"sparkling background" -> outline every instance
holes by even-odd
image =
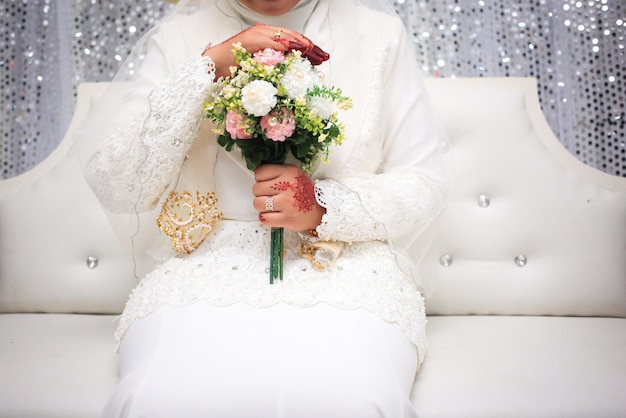
[[[427,73],[436,77],[532,76],[538,79],[540,100],[546,119],[564,146],[585,163],[610,174],[626,177],[625,86],[626,0],[534,0],[497,2],[484,0],[397,0],[392,2],[414,36],[417,56]],[[76,87],[82,81],[110,81],[138,38],[173,6],[162,0],[0,0],[0,79],[3,111],[0,116],[0,178],[8,178],[27,171],[47,156],[62,139],[73,112]]]

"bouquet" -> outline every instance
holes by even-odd
[[[234,44],[232,49],[238,65],[230,68],[230,76],[222,80],[219,91],[205,104],[206,116],[215,124],[218,144],[230,152],[235,146],[239,148],[248,168],[252,170],[263,164],[282,164],[290,154],[300,163],[303,171],[310,173],[317,163],[328,159],[331,144],[341,144],[344,138],[344,128],[338,119],[338,110],[351,108],[351,100],[342,94],[340,89],[323,85],[322,76],[300,52],[295,50],[286,53],[268,48],[250,55],[240,44]],[[273,228],[271,234],[270,269],[270,284],[277,278],[283,279],[283,228]]]

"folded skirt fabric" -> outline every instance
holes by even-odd
[[[120,350],[120,381],[103,412],[105,417],[286,417],[292,418],[319,417],[415,417],[409,398],[417,367],[417,350],[397,325],[385,322],[363,309],[343,310],[320,304],[306,308],[277,305],[270,308],[253,308],[243,304],[217,308],[202,301],[185,307],[164,307],[147,317],[136,321],[124,338]]]

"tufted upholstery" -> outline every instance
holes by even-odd
[[[626,265],[626,179],[603,174],[580,163],[562,148],[541,116],[534,79],[484,79],[436,79],[426,80],[443,133],[450,139],[446,160],[452,181],[451,200],[443,218],[438,247],[425,261],[424,268],[440,275],[434,295],[428,302],[430,348],[412,394],[420,417],[626,417]],[[102,211],[85,183],[73,153],[71,132],[89,108],[90,98],[101,93],[103,84],[84,84],[79,87],[77,110],[69,132],[57,150],[36,168],[16,178],[0,181],[0,417],[95,417],[117,379],[117,361],[113,345],[114,315],[121,310],[127,295],[136,282],[130,260],[116,240]],[[513,260],[521,254],[527,258],[521,267]],[[89,268],[87,258],[97,257],[97,267]]]
[[[420,417],[626,417],[626,285],[626,179],[604,174],[581,163],[561,146],[542,116],[534,79],[501,79],[430,79],[427,84],[438,117],[451,145],[445,159],[451,180],[451,200],[442,220],[439,251],[426,260],[426,268],[439,270],[437,287],[427,306],[429,315],[429,352],[412,392]]]
[[[72,145],[71,133],[88,111],[92,98],[102,93],[105,85],[93,83],[79,85],[76,110],[67,135],[55,151],[34,169],[19,176],[0,182],[0,312],[120,313],[128,293],[136,283],[133,273],[131,261],[116,239],[98,202],[84,179]],[[88,268],[88,257],[97,257],[97,268]]]
[[[467,314],[626,316],[626,179],[604,174],[579,162],[560,145],[543,118],[533,80],[509,78],[481,81],[428,79],[433,102],[452,145],[446,161],[452,184],[451,201],[444,216],[439,256],[450,257],[449,267],[440,268],[437,290],[429,304],[429,313],[450,315]],[[521,268],[514,260],[520,255],[525,257],[527,263]]]

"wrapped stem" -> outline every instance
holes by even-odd
[[[271,231],[270,263],[270,275],[269,279],[271,285],[276,278],[283,280],[283,260],[284,238],[284,228],[272,228]]]

